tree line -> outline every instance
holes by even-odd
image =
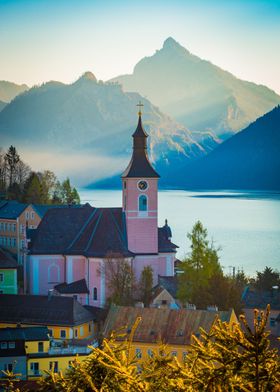
[[[43,204],[80,204],[80,198],[76,188],[71,185],[69,178],[66,179],[62,182],[60,182],[52,171],[46,170],[42,172],[36,172],[31,169],[29,165],[22,161],[18,152],[14,146],[10,146],[6,152],[0,148],[0,199],[15,200],[26,203]]]

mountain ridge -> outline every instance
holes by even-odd
[[[164,43],[162,48],[158,50],[151,56],[145,57],[136,64],[132,74],[115,77],[110,80],[122,84],[125,91],[136,91],[147,97],[163,111],[169,114],[190,129],[202,132],[213,132],[220,138],[224,139],[244,128],[254,120],[280,103],[280,97],[272,90],[265,86],[241,80],[207,60],[201,59],[187,50],[170,36]]]

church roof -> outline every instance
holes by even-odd
[[[125,218],[121,208],[94,208],[88,204],[79,208],[49,209],[38,227],[37,232],[30,247],[30,254],[52,254],[83,255],[86,257],[104,257],[110,254],[125,256],[133,255],[128,251],[127,244]]]
[[[168,235],[168,233],[165,226],[158,228],[158,248],[159,252],[163,253],[176,252],[176,250],[178,247],[178,246],[171,242],[170,237],[166,235]]]
[[[133,152],[132,157],[128,166],[121,176],[124,178],[140,178],[144,177],[149,178],[158,178],[160,177],[154,169],[151,164],[148,157],[147,148],[147,141],[148,135],[143,128],[142,123],[141,114],[139,114],[139,118],[137,127],[135,131],[132,136],[133,138]]]
[[[85,278],[80,280],[69,283],[66,283],[66,282],[58,284],[55,286],[54,287],[55,290],[61,294],[88,294],[89,292]]]

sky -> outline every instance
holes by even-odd
[[[165,39],[170,36],[194,54],[215,64],[242,79],[266,85],[280,94],[280,0],[147,0],[138,1],[128,0],[58,0],[0,0],[0,79],[26,84],[30,86],[53,80],[71,83],[87,70],[94,73],[97,79],[106,80],[122,74],[132,73],[135,65],[141,58],[152,55],[156,50],[161,48]]]

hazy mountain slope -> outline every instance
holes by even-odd
[[[19,94],[27,90],[28,90],[28,86],[24,84],[20,85],[11,82],[5,81],[0,81],[0,100],[5,102],[9,102],[13,99]]]
[[[137,93],[124,93],[119,84],[98,82],[92,73],[86,73],[73,84],[67,85],[57,82],[49,82],[39,87],[35,87],[18,96],[0,112],[0,132],[1,142],[5,145],[15,144],[18,148],[35,146],[36,148],[60,151],[77,151],[109,156],[129,156],[132,145],[131,136],[137,124],[137,109],[136,105],[140,100],[144,103],[143,116],[144,125],[150,136],[150,153],[153,160],[160,159],[162,164],[169,167],[179,163],[184,164],[186,159],[199,157],[205,154],[209,148],[204,148],[198,143],[192,139],[189,131],[166,115]]]
[[[136,91],[145,96],[165,112],[170,114],[192,130],[201,131],[210,131],[223,138],[227,138],[231,134],[241,129],[280,103],[280,97],[274,92],[266,87],[240,80],[232,75],[209,62],[201,59],[191,53],[180,45],[172,38],[168,38],[164,43],[163,48],[157,51],[153,56],[144,58],[137,63],[132,75],[125,75],[117,77],[111,80],[120,82],[126,91]]]
[[[168,179],[168,185],[176,185],[180,184],[184,187],[191,188],[214,189],[280,189],[280,105],[268,113],[258,119],[244,130],[233,136],[218,147],[206,156],[193,163],[188,165],[180,172],[173,172],[173,176]]]
[[[3,108],[7,105],[7,103],[0,100],[0,112],[1,112]]]

